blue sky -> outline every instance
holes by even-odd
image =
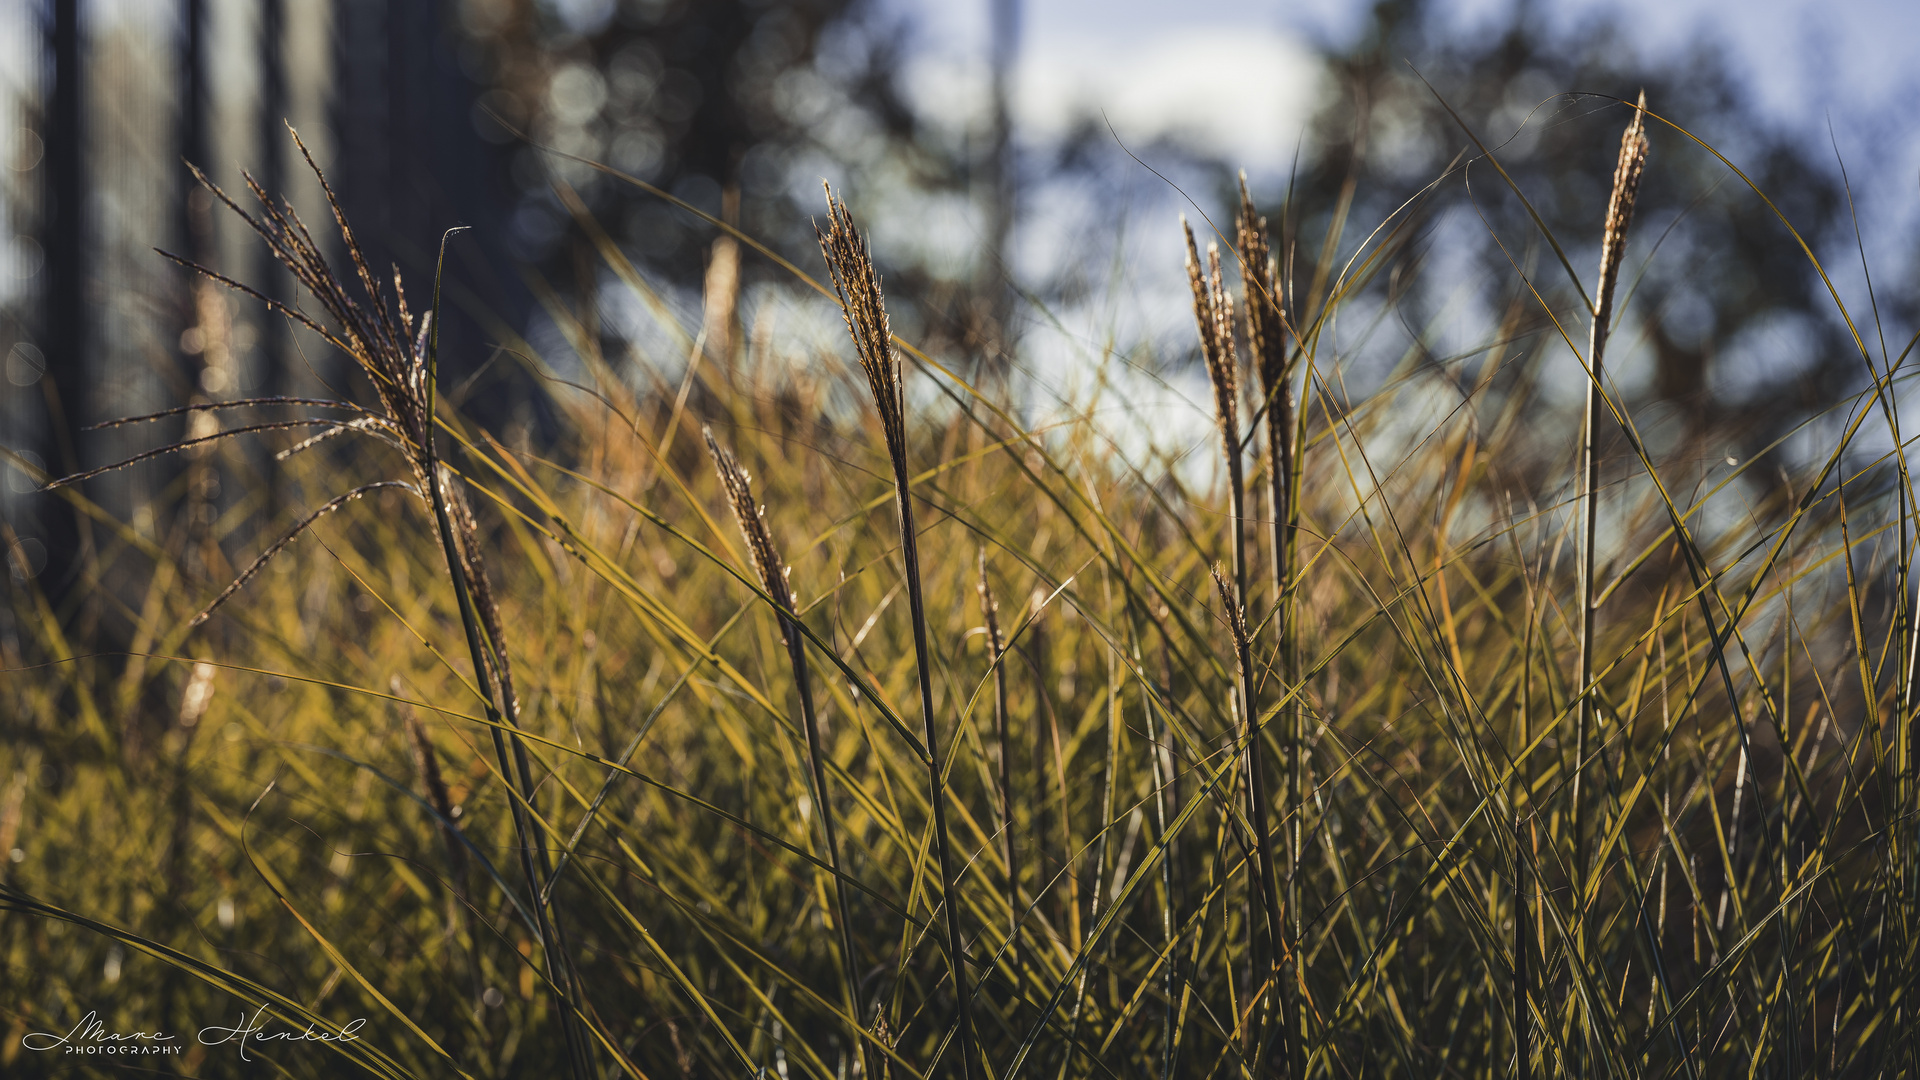
[[[1257,189],[1279,183],[1318,92],[1314,42],[1350,40],[1363,26],[1372,4],[1358,0],[1021,0],[1021,55],[1014,108],[1018,140],[1041,143],[1078,113],[1102,111],[1129,143],[1173,132],[1248,168]],[[1828,122],[1854,182],[1876,277],[1886,286],[1912,268],[1914,226],[1920,223],[1920,147],[1908,106],[1920,83],[1920,0],[1536,0],[1535,10],[1570,33],[1609,15],[1646,62],[1680,64],[1698,47],[1720,50],[1762,110],[1823,154],[1829,153]],[[1014,259],[1016,274],[1040,280],[1057,259],[1087,259],[1086,228],[1124,234],[1124,281],[1047,327],[1036,326],[1024,343],[1069,399],[1075,382],[1111,373],[1090,359],[1107,333],[1152,337],[1190,317],[1182,299],[1174,194],[1150,190],[1124,205],[1089,207],[1083,193],[1054,191],[1045,184],[1026,192]],[[963,130],[982,121],[990,0],[880,0],[912,26],[907,89],[923,112]],[[1158,432],[1202,441],[1209,433],[1203,390],[1175,381],[1172,385],[1142,383],[1121,392],[1147,408]],[[1514,0],[1442,0],[1441,10],[1463,31],[1496,26],[1512,16]],[[1834,269],[1851,301],[1859,262],[1846,258]],[[1571,87],[1542,87],[1543,96]]]
[[[1920,81],[1920,3],[1907,0],[1554,0],[1535,6],[1557,25],[1571,30],[1610,13],[1648,59],[1678,58],[1697,42],[1724,50],[1757,99],[1770,113],[1809,132],[1822,131],[1828,114],[1843,128],[1847,117],[1913,94]],[[1159,87],[1104,82],[1091,71],[1112,70],[1122,57],[1172,72],[1174,55],[1202,40],[1248,52],[1262,49],[1277,62],[1317,38],[1347,39],[1361,28],[1371,4],[1355,0],[1020,0],[1022,47],[1028,69],[1045,66],[1095,84],[1086,91],[1120,101],[1152,101]],[[882,0],[887,7],[910,16],[918,26],[917,46],[924,56],[976,62],[984,54],[989,0]],[[1441,6],[1462,27],[1494,24],[1511,14],[1515,0],[1455,0]],[[1224,63],[1211,66],[1215,81],[1244,75],[1246,68]],[[1064,92],[1059,78],[1028,89],[1043,96]],[[1044,118],[1058,103],[1028,101],[1029,112]]]
[[[1314,42],[1349,40],[1365,26],[1369,0],[1018,0],[1020,12],[1020,63],[1014,105],[1017,140],[1041,143],[1079,116],[1104,113],[1123,140],[1135,145],[1169,132],[1248,169],[1257,189],[1280,183],[1319,90]],[[1760,109],[1802,139],[1815,154],[1843,154],[1868,231],[1867,245],[1882,274],[1911,259],[1920,213],[1920,147],[1910,106],[1920,91],[1920,0],[1533,0],[1534,10],[1568,33],[1609,17],[1647,62],[1681,64],[1698,47],[1721,51]],[[924,113],[976,131],[985,113],[985,68],[991,0],[879,0],[910,23],[909,92]],[[1510,20],[1517,0],[1437,0],[1439,10],[1465,33]],[[1569,88],[1542,86],[1542,96]]]

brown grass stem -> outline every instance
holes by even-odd
[[[880,279],[847,207],[827,189],[829,229],[815,230],[862,369],[870,385],[892,470],[925,736],[930,801],[951,976],[955,988],[961,1076],[971,1080],[975,1070],[976,1041],[948,825],[943,760],[933,706],[931,679],[933,663],[928,640],[918,539],[914,521],[907,456],[904,396],[899,359],[893,350]]]
[[[1269,453],[1269,521],[1275,633],[1283,693],[1292,695],[1278,719],[1287,757],[1280,800],[1286,851],[1286,871],[1283,877],[1282,915],[1293,920],[1288,929],[1296,942],[1302,931],[1297,881],[1302,849],[1305,713],[1294,690],[1300,680],[1300,650],[1296,631],[1299,599],[1295,586],[1300,505],[1299,419],[1294,390],[1294,358],[1289,352],[1277,258],[1272,251],[1266,219],[1258,214],[1241,173],[1236,233],[1243,279],[1245,331],[1251,365],[1260,380]],[[1279,1005],[1293,1030],[1304,1030],[1293,997],[1300,978],[1290,962],[1284,969]],[[1288,1068],[1297,1073],[1305,1064],[1296,1057]]]
[[[978,555],[978,587],[994,680],[994,724],[997,758],[997,785],[999,789],[1002,849],[1006,870],[1006,900],[1009,918],[1009,964],[1018,970],[1019,960],[1017,941],[1020,918],[1019,889],[1019,866],[1014,838],[1015,825],[1012,768],[1013,753],[1009,729],[1007,676],[1004,658],[1007,644],[999,622],[999,605],[988,580],[985,553],[983,548]]]
[[[805,650],[805,639],[797,628],[798,618],[788,579],[790,571],[779,555],[766,521],[764,508],[755,501],[748,472],[729,451],[720,446],[710,427],[703,427],[702,434],[728,502],[746,542],[749,559],[775,609],[793,675],[806,741],[814,810],[820,822],[832,884],[835,909],[832,915],[838,934],[845,1001],[857,1029],[864,1015],[850,910],[845,892],[836,817],[827,783],[826,754],[822,744]],[[866,1041],[856,1029],[853,1040],[859,1047],[867,1076],[874,1076],[876,1064]]]
[[[544,839],[538,841],[531,820],[536,789],[525,745],[516,732],[509,741],[503,734],[502,714],[516,730],[519,726],[517,699],[513,693],[502,629],[480,554],[473,519],[463,500],[449,497],[432,424],[437,386],[438,318],[431,318],[423,333],[424,349],[417,365],[418,377],[398,383],[415,388],[422,425],[417,445],[421,456],[415,470],[425,474],[441,545],[451,577],[476,682],[481,689],[495,753],[505,781],[519,784],[519,798],[510,799],[519,852],[548,981],[559,993],[557,1014],[575,1080],[584,1080],[593,1073],[590,1046],[579,1028],[574,1004],[577,994],[570,963],[549,900],[542,902],[545,879],[551,868]],[[451,229],[442,237],[434,282],[433,316],[438,313],[446,243],[459,229]],[[456,542],[450,505],[458,508],[462,542]],[[363,263],[349,234],[348,245],[357,265]],[[483,643],[482,617],[490,640]]]
[[[1582,828],[1583,779],[1598,712],[1592,686],[1597,608],[1594,602],[1599,465],[1598,444],[1602,416],[1608,411],[1604,385],[1604,357],[1626,237],[1649,147],[1644,132],[1644,92],[1622,139],[1604,226],[1599,280],[1591,319],[1584,430],[1580,483],[1580,549],[1578,562],[1580,632],[1574,685],[1581,696],[1575,739],[1575,772],[1572,779],[1569,827],[1575,843],[1574,869],[1577,881],[1584,885],[1586,874],[1586,835]]]
[[[1238,361],[1234,341],[1235,321],[1231,295],[1225,288],[1218,245],[1210,243],[1204,276],[1192,230],[1182,217],[1187,251],[1186,265],[1205,366],[1212,386],[1227,475],[1232,565],[1230,578],[1215,567],[1215,579],[1226,605],[1236,648],[1239,730],[1237,737],[1244,747],[1247,780],[1247,810],[1259,880],[1249,899],[1259,909],[1266,936],[1265,957],[1257,946],[1248,949],[1256,977],[1249,980],[1250,993],[1264,979],[1272,979],[1277,990],[1285,946],[1284,923],[1268,819],[1271,798],[1266,782],[1262,735],[1257,724],[1257,692],[1245,608],[1247,573],[1244,474],[1238,427]],[[1283,1009],[1275,1007],[1269,995],[1261,1012],[1281,1017],[1279,1037],[1273,1048],[1275,1068],[1284,1076],[1293,1046]],[[1255,936],[1252,918],[1248,920],[1250,947]]]

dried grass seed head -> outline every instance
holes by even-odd
[[[333,189],[301,138],[289,128],[296,145],[320,185],[358,282],[360,296],[343,281],[289,201],[276,202],[251,174],[243,174],[245,184],[261,206],[258,216],[250,213],[196,168],[192,171],[199,182],[261,237],[271,252],[324,312],[319,317],[264,295],[232,279],[176,255],[161,253],[197,272],[255,298],[317,334],[352,359],[373,384],[386,422],[403,446],[419,479],[424,480],[429,424],[426,401],[426,351],[430,317],[415,318],[409,309],[397,267],[391,272],[391,298],[369,266]]]
[[[1278,306],[1277,262],[1271,251],[1266,219],[1259,215],[1251,199],[1243,171],[1239,180],[1239,209],[1236,222],[1236,242],[1239,248],[1244,292],[1246,334],[1251,363],[1260,378],[1263,391],[1269,396],[1287,379],[1284,322]]]
[[[1648,143],[1644,130],[1645,96],[1644,90],[1639,97],[1632,120],[1623,134],[1607,211],[1603,235],[1600,286],[1596,302],[1596,320],[1605,323],[1610,315],[1611,304],[1624,254],[1626,233],[1631,220],[1648,153]]]
[[[1244,612],[1238,601],[1238,590],[1231,573],[1223,563],[1215,562],[1210,567],[1210,572],[1222,603],[1225,617],[1231,634],[1237,648],[1246,646],[1249,640]]]
[[[1192,229],[1183,216],[1182,222],[1187,248],[1186,267],[1193,295],[1195,316],[1201,342],[1203,359],[1214,392],[1217,418],[1230,452],[1237,441],[1238,362],[1233,339],[1233,315],[1231,299],[1224,287],[1218,244],[1209,244],[1207,270],[1203,273]]]
[[[837,200],[828,184],[826,188],[829,227],[823,232],[816,222],[815,229],[860,365],[868,378],[890,452],[903,461],[905,443],[904,406],[900,364],[892,348],[890,328],[879,277],[871,259],[865,239],[860,235],[844,202]]]
[[[764,519],[764,508],[755,502],[750,484],[750,476],[731,452],[721,447],[709,427],[703,425],[703,435],[730,506],[746,542],[750,560],[766,591],[783,612],[792,614],[795,610],[788,579],[790,571],[782,562]]]

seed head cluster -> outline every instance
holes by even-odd
[[[703,434],[719,478],[746,543],[750,560],[766,591],[783,613],[791,615],[795,610],[788,579],[789,571],[780,558],[764,518],[764,507],[755,502],[750,484],[750,475],[730,451],[720,446],[710,427],[703,427]]]
[[[1201,341],[1203,359],[1214,391],[1217,416],[1230,458],[1238,454],[1237,420],[1238,363],[1234,340],[1234,315],[1232,298],[1225,287],[1217,243],[1209,243],[1207,268],[1203,273],[1192,229],[1182,217],[1187,249],[1186,266],[1192,291],[1196,321]]]
[[[251,214],[196,168],[195,178],[265,241],[270,251],[325,312],[324,319],[269,297],[205,267],[168,255],[191,269],[249,295],[310,330],[351,358],[373,384],[381,404],[380,433],[402,446],[424,491],[428,456],[427,351],[432,313],[413,317],[397,267],[390,273],[391,292],[369,265],[331,187],[296,132],[293,139],[320,184],[364,299],[359,299],[335,271],[289,201],[275,202],[251,174],[243,174],[245,183],[260,205],[259,215]]]
[[[1268,239],[1266,218],[1257,214],[1242,173],[1239,188],[1240,202],[1236,222],[1236,242],[1242,262],[1242,274],[1245,287],[1245,324],[1249,359],[1260,380],[1263,394],[1271,401],[1288,379],[1284,322],[1279,305],[1278,265]]]
[[[1637,103],[1633,119],[1623,134],[1603,234],[1600,285],[1596,301],[1595,322],[1603,326],[1609,323],[1615,290],[1624,251],[1625,240],[1648,154],[1648,142],[1644,131],[1645,96],[1643,91]]]
[[[816,233],[837,294],[842,303],[844,318],[872,392],[891,458],[905,460],[905,418],[900,366],[894,351],[880,281],[863,238],[859,233],[844,202],[837,200],[828,186],[828,227],[823,232],[816,222]]]

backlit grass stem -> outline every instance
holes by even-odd
[[[1012,776],[1012,747],[1009,729],[1007,677],[1005,660],[1006,642],[998,619],[999,607],[988,580],[984,548],[978,556],[978,588],[994,681],[994,726],[997,756],[997,785],[999,789],[1002,853],[1006,868],[1006,900],[1009,916],[1010,950],[1008,962],[1017,968],[1019,962],[1017,940],[1021,909],[1019,902],[1019,866],[1014,838],[1014,815],[1015,799]]]
[[[524,742],[518,737],[518,706],[512,689],[501,624],[494,606],[471,515],[463,503],[450,500],[438,456],[433,421],[437,379],[438,311],[446,243],[459,229],[450,229],[442,238],[435,274],[434,304],[426,334],[421,376],[410,381],[422,399],[424,471],[441,544],[452,580],[470,657],[490,724],[489,729],[503,780],[519,785],[519,797],[510,799],[519,851],[548,981],[559,994],[557,1017],[567,1047],[570,1068],[577,1080],[592,1076],[591,1050],[574,1014],[575,985],[550,900],[543,902],[545,881],[551,869],[544,838],[538,838],[531,820],[536,786]],[[461,543],[456,542],[449,505],[457,505],[462,525]],[[503,736],[503,713],[516,731],[510,740]],[[482,618],[490,640],[483,644]],[[485,615],[476,610],[484,601]]]
[[[815,229],[863,372],[869,383],[892,470],[924,728],[930,799],[950,970],[956,996],[960,1074],[970,1080],[975,1072],[975,1040],[970,986],[966,966],[947,817],[942,748],[933,708],[931,682],[933,662],[929,646],[919,548],[910,491],[903,388],[899,359],[894,352],[879,277],[846,205],[827,190],[829,225],[825,232]]]
[[[780,557],[764,518],[764,509],[754,499],[749,475],[732,453],[719,445],[710,428],[704,427],[702,432],[722,487],[743,536],[753,568],[774,605],[793,674],[806,740],[814,810],[819,819],[832,885],[846,1004],[857,1028],[864,1015],[850,909],[847,902],[835,811],[827,783],[826,753],[822,745],[805,650],[805,640],[797,626],[798,617],[788,581],[788,569]],[[869,1076],[875,1075],[875,1062],[858,1030],[854,1034]]]
[[[1294,357],[1289,353],[1277,259],[1271,249],[1266,219],[1257,213],[1242,173],[1240,180],[1236,235],[1244,286],[1245,328],[1251,365],[1260,380],[1269,453],[1269,507],[1275,631],[1282,692],[1293,695],[1277,719],[1287,755],[1280,800],[1286,851],[1281,901],[1290,943],[1298,940],[1302,930],[1297,868],[1302,855],[1305,717],[1297,687],[1300,679],[1300,650],[1297,636],[1299,596],[1295,583],[1299,511],[1299,419],[1294,392]],[[1295,999],[1298,977],[1290,944],[1283,952],[1279,1006],[1291,1031],[1305,1031]],[[1302,1067],[1297,1039],[1291,1043],[1290,1072],[1297,1073]]]
[[[1592,687],[1596,615],[1595,556],[1599,478],[1598,442],[1602,419],[1608,410],[1604,397],[1604,356],[1626,237],[1648,150],[1644,129],[1644,93],[1623,136],[1604,225],[1599,279],[1591,321],[1580,490],[1579,607],[1580,627],[1578,655],[1574,684],[1581,696],[1577,721],[1569,829],[1575,839],[1575,875],[1579,883],[1586,882],[1586,835],[1582,827],[1583,783],[1592,733],[1598,722],[1595,695]]]
[[[1281,1027],[1272,1050],[1276,1071],[1286,1074],[1293,1041],[1284,1004],[1276,1004],[1285,942],[1284,922],[1268,818],[1270,805],[1261,732],[1258,725],[1257,696],[1245,608],[1247,568],[1244,478],[1238,426],[1238,363],[1234,340],[1235,323],[1231,295],[1226,291],[1218,247],[1210,244],[1206,271],[1203,277],[1192,229],[1182,220],[1187,248],[1186,264],[1204,361],[1213,391],[1228,480],[1230,545],[1234,562],[1230,576],[1214,568],[1235,642],[1240,724],[1238,739],[1244,749],[1247,780],[1247,811],[1258,876],[1250,891],[1266,934],[1264,957],[1258,947],[1250,949],[1256,975],[1249,990],[1270,979],[1272,986],[1260,1014],[1279,1017]],[[1248,930],[1250,943],[1255,934],[1251,921]]]

